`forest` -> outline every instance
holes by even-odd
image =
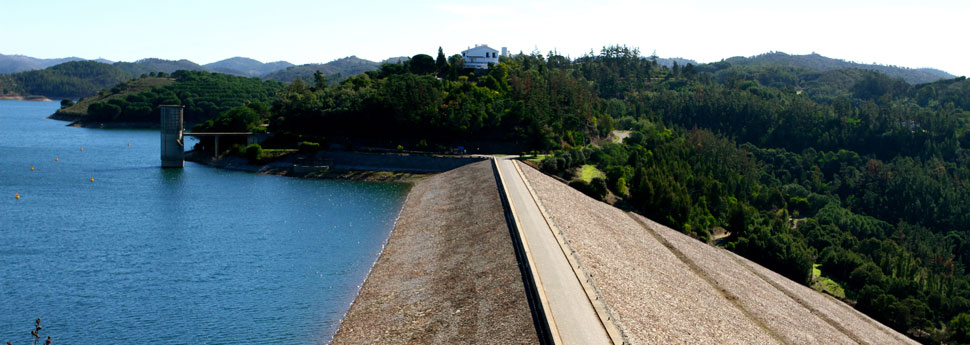
[[[834,284],[839,292],[825,290],[877,320],[924,343],[970,343],[970,123],[970,83],[964,77],[914,85],[875,71],[856,69],[819,70],[787,65],[733,65],[729,62],[664,66],[626,46],[613,46],[576,58],[536,52],[505,57],[485,71],[465,69],[460,55],[417,55],[401,63],[384,63],[380,68],[332,83],[323,72],[288,84],[199,72],[174,72],[176,83],[88,108],[89,116],[111,120],[152,119],[152,108],[161,103],[186,104],[187,122],[200,123],[199,129],[236,131],[266,128],[277,137],[270,145],[293,148],[297,143],[369,145],[424,151],[449,152],[460,146],[471,152],[526,153],[544,171],[571,181],[570,185],[591,196],[637,212],[694,237],[727,248],[806,285]],[[588,165],[602,171],[605,178],[579,179],[577,171]],[[629,136],[614,141],[618,129]]]

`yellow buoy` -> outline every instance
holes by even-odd
[[[31,166],[30,169],[32,171],[34,171],[34,166]]]
[[[93,177],[89,179],[91,180],[89,181],[94,182],[94,178]]]
[[[60,160],[56,157],[55,156],[55,161],[59,161]]]
[[[15,198],[19,200],[20,198],[19,193],[16,193],[15,196]]]

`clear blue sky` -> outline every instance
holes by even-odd
[[[935,67],[957,75],[970,75],[970,45],[966,44],[970,27],[970,1],[830,0],[798,1],[709,1],[695,0],[658,2],[611,0],[595,3],[587,1],[425,1],[328,1],[318,0],[236,1],[183,0],[161,1],[62,1],[0,0],[0,53],[48,58],[72,56],[128,61],[149,57],[187,59],[203,64],[235,56],[247,56],[264,62],[284,60],[297,64],[328,61],[351,55],[372,60],[426,53],[433,56],[440,45],[449,56],[479,42],[523,52],[556,50],[573,58],[611,43],[638,47],[645,56],[656,50],[661,57],[684,57],[708,63],[732,56],[748,56],[773,51],[801,54],[814,53],[859,62],[888,64],[909,67]]]

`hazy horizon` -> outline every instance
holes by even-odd
[[[239,56],[264,62],[287,61],[295,64],[324,63],[352,55],[373,61],[422,53],[434,55],[440,45],[448,56],[483,42],[497,49],[507,46],[512,53],[538,51],[544,54],[554,50],[574,58],[608,45],[623,44],[640,49],[641,54],[684,58],[706,63],[737,56],[752,56],[774,51],[797,55],[814,53],[853,62],[915,68],[935,68],[958,76],[970,74],[970,67],[964,62],[970,48],[955,41],[965,18],[970,17],[970,3],[955,1],[819,1],[811,3],[782,4],[771,1],[755,0],[726,4],[714,1],[696,0],[670,4],[617,0],[595,5],[579,1],[504,1],[481,4],[428,1],[406,3],[383,1],[364,5],[293,0],[271,5],[253,1],[229,1],[147,3],[112,0],[89,5],[67,1],[3,3],[7,16],[0,24],[0,35],[6,38],[0,54],[50,58],[74,57],[132,62],[143,58],[188,59],[201,65]]]

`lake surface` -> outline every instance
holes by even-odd
[[[187,162],[185,169],[164,170],[160,168],[158,130],[71,129],[65,122],[43,119],[59,108],[56,102],[0,101],[0,343],[28,344],[34,319],[42,318],[43,337],[50,335],[56,344],[311,344],[328,342],[376,259],[403,204],[408,188],[405,184],[309,180],[219,170]]]

